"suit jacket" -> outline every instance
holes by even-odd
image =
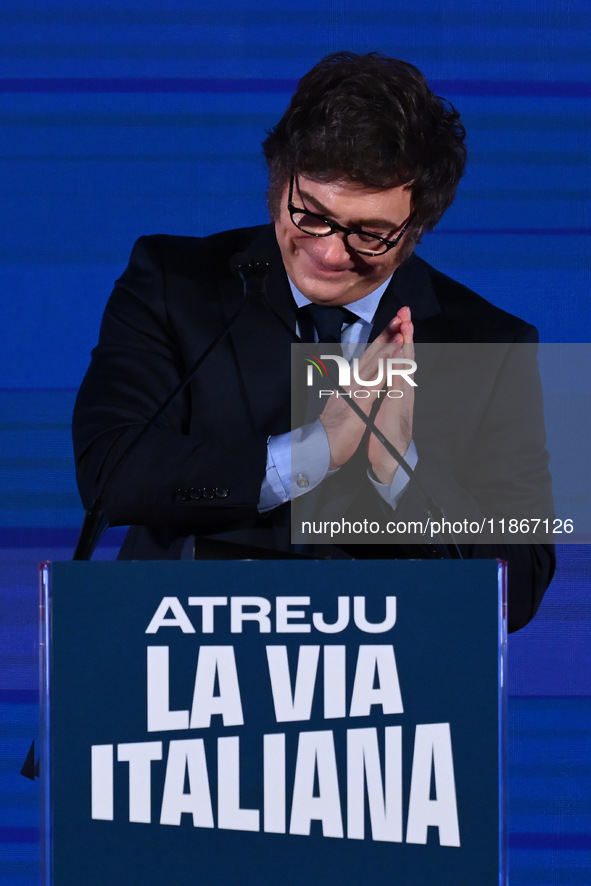
[[[79,488],[86,507],[102,492],[111,525],[133,524],[120,555],[132,559],[178,558],[191,535],[206,539],[203,555],[215,554],[217,540],[237,543],[239,552],[271,551],[291,555],[289,503],[261,517],[257,508],[265,467],[268,436],[290,431],[290,345],[296,341],[296,309],[271,226],[230,231],[203,238],[156,236],[140,238],[105,310],[99,341],[77,399],[74,415],[74,440]],[[416,400],[415,435],[419,456],[417,475],[450,519],[481,519],[484,515],[502,513],[508,517],[548,512],[551,499],[535,362],[511,356],[514,342],[536,342],[536,329],[500,310],[413,255],[396,272],[380,303],[371,337],[375,337],[403,304],[411,307],[417,343],[427,345],[423,363],[433,379],[449,378],[454,391],[447,400],[436,383],[434,396]],[[551,544],[469,543],[462,545],[463,556],[500,557],[509,561],[509,627],[516,630],[534,616],[555,567]],[[273,258],[267,286],[268,299],[250,298],[225,338],[213,350],[187,386],[117,468],[119,460],[186,371],[243,304],[242,283],[230,270],[230,258],[241,251],[257,256],[264,249]],[[482,372],[456,366],[447,377],[441,370],[445,343],[496,342],[493,359]],[[440,548],[433,544],[342,544],[335,554],[367,558],[440,557]],[[344,513],[355,504],[357,489],[366,496],[369,484],[362,451],[339,478],[354,474],[343,500],[336,489],[328,498]],[[523,428],[512,445],[498,425],[498,401],[512,390]],[[424,517],[424,504],[410,483],[395,514],[398,520]],[[377,513],[388,509],[377,495],[368,495]],[[500,485],[513,508],[500,507]]]

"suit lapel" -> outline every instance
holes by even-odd
[[[266,297],[250,297],[229,335],[238,370],[237,376],[242,396],[247,404],[255,433],[282,433],[290,429],[290,414],[291,344],[299,340],[296,334],[296,308],[283,266],[272,226],[268,226],[259,232],[246,251],[250,257],[268,256],[271,266],[266,286]],[[221,281],[222,301],[227,318],[242,304],[242,280],[234,277]]]
[[[412,319],[415,327],[415,341],[421,341],[421,329],[422,321],[441,313],[441,308],[434,292],[426,265],[417,256],[413,255],[400,266],[395,272],[390,283],[380,301],[375,315],[373,328],[369,340],[373,341],[387,325],[401,307],[410,306]]]
[[[370,342],[375,339],[401,307],[409,305],[414,326],[415,357],[417,364],[417,371],[413,377],[418,386],[415,404],[415,425],[421,424],[425,410],[429,412],[425,394],[430,387],[435,373],[440,372],[446,344],[440,340],[433,341],[432,329],[441,329],[437,319],[441,314],[441,307],[433,289],[428,268],[425,262],[413,255],[397,269],[378,307],[375,317]]]

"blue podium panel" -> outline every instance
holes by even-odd
[[[46,571],[46,786],[47,882],[55,885],[185,886],[339,884],[471,886],[496,886],[503,881],[500,682],[504,629],[499,613],[499,567],[495,561],[228,561],[192,563],[56,563]]]

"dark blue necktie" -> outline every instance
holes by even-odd
[[[313,327],[316,331],[319,345],[323,344],[320,353],[342,355],[340,344],[341,340],[341,330],[343,325],[352,323],[359,318],[345,307],[322,305],[311,303],[299,309],[298,318],[302,339],[313,341]],[[312,378],[312,385],[307,390],[307,405],[305,409],[304,423],[308,424],[316,420],[327,402],[319,398],[319,390],[329,387],[328,380],[314,371]]]
[[[300,313],[305,317],[311,319],[318,336],[318,341],[324,343],[341,343],[341,332],[343,324],[351,324],[358,318],[355,314],[346,308],[338,306],[331,306],[312,303],[300,309]],[[302,331],[305,338],[308,331],[304,328],[308,325],[304,322]]]

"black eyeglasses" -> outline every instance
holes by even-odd
[[[346,244],[350,249],[359,254],[372,257],[383,254],[396,247],[407,230],[412,219],[412,213],[407,219],[394,239],[387,239],[371,233],[366,232],[359,228],[348,228],[328,219],[323,216],[295,206],[292,201],[295,176],[291,175],[287,206],[293,224],[304,233],[317,237],[326,237],[338,232],[343,233]]]

